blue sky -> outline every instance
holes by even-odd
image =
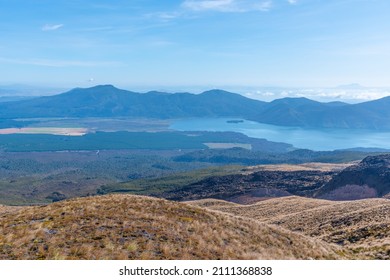
[[[97,84],[112,84],[130,89],[140,87],[152,89],[168,87],[185,90],[192,87],[217,88],[233,87],[280,86],[293,87],[297,86],[322,87],[353,83],[376,87],[390,86],[390,1],[386,0],[186,0],[167,1],[145,0],[89,1],[85,0],[0,0],[0,84],[18,83],[64,87],[87,86]]]

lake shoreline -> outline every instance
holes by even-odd
[[[242,133],[250,137],[266,139],[269,141],[286,143],[291,144],[295,147],[301,149],[308,149],[316,151],[328,151],[350,149],[360,148],[365,149],[390,149],[390,131],[384,131],[361,129],[310,129],[306,128],[278,126],[259,123],[254,121],[239,119],[243,122],[229,122],[233,118],[193,118],[189,119],[173,120],[168,128],[177,131],[230,131]]]

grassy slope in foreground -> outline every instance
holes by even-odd
[[[329,245],[319,240],[306,237],[281,228],[185,204],[147,197],[127,195],[108,195],[69,200],[38,207],[24,207],[12,213],[6,212],[0,213],[0,259],[313,259],[337,259],[343,257],[343,251],[337,246]]]
[[[261,222],[280,226],[292,231],[301,233],[307,236],[319,238],[329,243],[333,243],[341,245],[351,250],[359,255],[359,258],[390,259],[390,200],[384,199],[368,199],[352,201],[332,201],[298,197],[286,197],[266,200],[250,205],[241,205],[217,200],[209,199],[191,202],[191,204],[229,213],[239,217],[244,217],[254,219]]]

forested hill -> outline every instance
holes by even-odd
[[[323,103],[303,98],[286,98],[275,100],[271,102],[264,102],[247,98],[241,95],[221,90],[210,90],[200,94],[180,93],[173,94],[153,91],[146,93],[138,93],[119,89],[109,85],[102,85],[89,88],[77,88],[62,94],[12,102],[0,103],[0,119],[50,117],[138,117],[164,119],[175,118],[208,117],[237,117],[275,125],[315,128],[353,128],[376,129],[390,129],[390,96],[378,100],[356,104],[350,104],[339,102]]]
[[[254,116],[266,103],[249,99],[239,95],[220,90],[211,90],[198,95],[187,93],[180,93],[170,94],[158,92],[151,92],[143,94],[119,89],[109,85],[105,85],[85,89],[77,88],[65,93],[53,96],[42,97],[30,100],[15,102],[11,102],[0,104],[0,115],[2,118],[35,117],[125,117],[169,118],[188,117],[225,117],[234,116],[246,118]]]

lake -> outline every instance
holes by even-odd
[[[258,138],[263,138],[271,141],[288,143],[293,145],[297,148],[304,148],[319,151],[354,148],[357,147],[390,149],[390,131],[361,130],[359,129],[309,129],[294,127],[287,127],[264,124],[246,120],[236,121],[236,119],[216,118],[197,118],[193,119],[176,120],[171,123],[170,128],[179,131],[230,131],[239,132],[251,137]],[[233,122],[227,122],[233,120]]]

